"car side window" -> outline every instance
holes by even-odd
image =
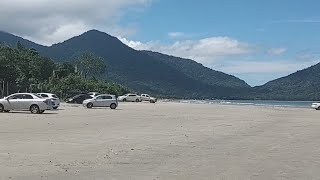
[[[49,96],[45,94],[41,94],[42,97],[47,97]]]
[[[22,94],[22,99],[34,99],[31,95],[25,94],[23,96]]]
[[[12,100],[15,99],[22,99],[18,97],[20,96],[18,95],[12,95],[14,96],[10,96],[8,99]]]
[[[104,99],[104,96],[99,96],[95,98],[98,100]]]
[[[114,99],[110,96],[104,96],[104,99]]]
[[[137,96],[135,95],[128,95],[132,97]]]

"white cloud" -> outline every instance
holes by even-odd
[[[205,65],[209,66],[215,61],[219,58],[227,56],[242,55],[251,53],[255,50],[255,46],[237,40],[229,37],[211,37],[198,40],[191,40],[177,41],[171,44],[163,44],[158,41],[152,41],[145,43],[138,41],[130,41],[124,38],[120,38],[121,41],[131,47],[138,50],[149,50],[163,53],[180,57],[193,59]]]
[[[185,33],[181,32],[169,32],[168,35],[170,38],[179,38],[184,37],[187,35]]]
[[[125,14],[133,11],[129,11],[130,7],[144,7],[152,2],[152,0],[27,0],[0,0],[0,26],[1,30],[25,37],[42,44],[51,44],[65,40],[73,36],[78,35],[90,29],[95,28],[116,35],[127,35],[135,32],[133,27],[125,27],[123,28],[117,25],[120,18]]]
[[[268,54],[273,55],[280,55],[286,52],[287,50],[288,49],[284,48],[280,47],[282,48],[272,48],[267,51]]]

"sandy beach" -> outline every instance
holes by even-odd
[[[320,112],[312,109],[259,107],[249,106],[230,106],[202,104],[166,103],[160,102],[155,104],[145,103],[121,103],[117,110],[105,108],[86,109],[78,105],[69,105],[63,104],[60,110],[48,112],[42,115],[35,115],[25,112],[0,113],[0,179],[21,179],[25,180],[46,179],[147,179],[260,179],[318,179],[320,175]]]

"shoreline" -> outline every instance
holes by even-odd
[[[171,100],[167,99],[165,100],[159,100],[159,102],[177,103],[188,104],[200,104],[219,105],[223,105],[232,106],[230,105],[239,106],[246,106],[265,107],[275,107],[294,108],[302,108],[304,109],[311,108],[311,104],[317,101],[287,101],[267,100]]]

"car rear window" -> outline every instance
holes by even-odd
[[[53,93],[52,97],[57,98],[59,98],[54,94]]]
[[[37,94],[32,94],[35,96],[39,98],[43,98],[44,97]],[[32,99],[33,99],[33,98],[32,97]]]
[[[110,96],[104,96],[104,99],[114,99]]]

